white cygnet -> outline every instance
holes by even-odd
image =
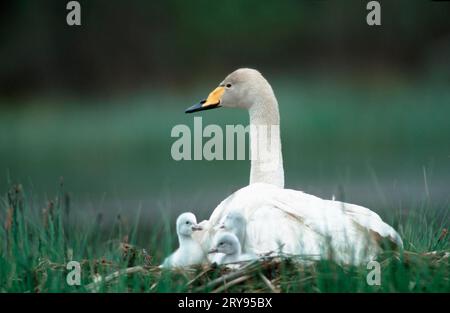
[[[205,254],[199,243],[194,239],[192,237],[193,232],[202,230],[202,227],[198,225],[195,215],[191,212],[182,214],[177,218],[176,225],[176,229],[178,237],[179,247],[176,251],[166,258],[160,267],[166,268],[173,267],[183,267],[200,264],[205,260]]]
[[[246,227],[247,225],[245,217],[241,213],[237,211],[232,211],[228,213],[220,224],[219,229],[229,232],[233,233],[237,237],[242,248],[245,247],[246,231]]]
[[[241,250],[241,246],[237,237],[235,234],[228,232],[221,232],[216,235],[213,246],[209,253],[217,253],[218,255],[214,258],[214,262],[218,264],[223,264],[234,263],[253,260],[257,258],[257,255],[247,254],[243,254]]]

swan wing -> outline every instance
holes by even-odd
[[[289,207],[300,214],[314,220],[311,222],[323,231],[349,230],[353,229],[358,233],[369,233],[378,241],[385,239],[390,241],[395,247],[403,248],[403,243],[398,233],[389,225],[382,220],[379,215],[367,208],[358,205],[337,201],[329,200],[325,200],[315,196],[298,191],[285,188],[285,192],[274,195],[276,198],[284,208]]]

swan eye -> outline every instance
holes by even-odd
[[[188,221],[186,221],[186,224],[190,224],[190,222]]]
[[[232,85],[229,83],[227,85],[226,83],[226,88],[231,88]]]

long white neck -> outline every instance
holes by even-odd
[[[250,153],[251,161],[250,184],[257,183],[269,183],[284,188],[284,174],[280,131],[280,120],[277,101],[270,85],[267,83],[268,88],[264,88],[265,91],[257,96],[254,104],[249,108],[250,124]]]

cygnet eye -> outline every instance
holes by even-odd
[[[229,83],[227,85],[226,83],[226,88],[231,88],[232,85]]]
[[[190,224],[190,221],[186,221],[186,224]]]

